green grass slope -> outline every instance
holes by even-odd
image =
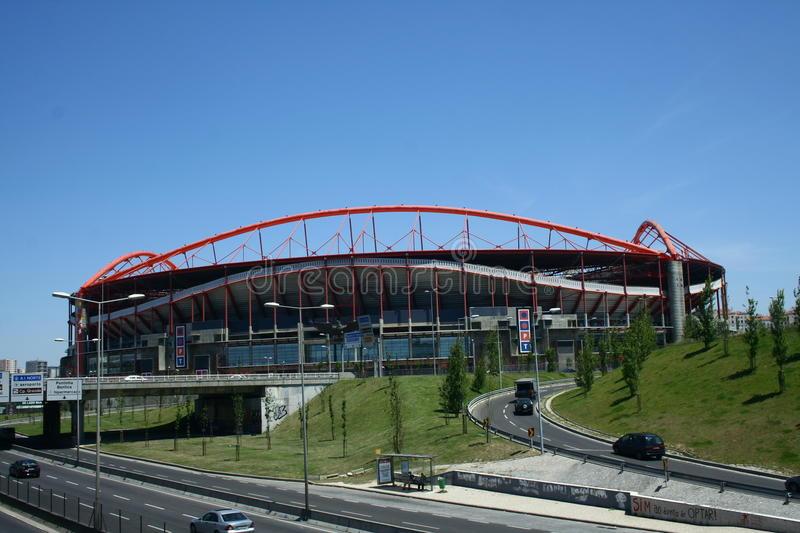
[[[638,414],[635,399],[630,398],[619,369],[597,380],[593,389],[586,397],[579,390],[563,394],[554,400],[553,409],[560,414],[583,425],[613,434],[620,434],[631,431],[652,431],[664,436],[668,447],[708,459],[733,464],[757,465],[796,473],[800,472],[800,337],[795,329],[788,334],[789,364],[785,365],[787,390],[778,395],[777,367],[771,354],[772,342],[769,335],[763,335],[754,374],[748,373],[747,348],[742,337],[731,337],[729,355],[724,357],[721,342],[704,351],[701,343],[683,343],[654,351],[645,363],[641,378],[642,411]]]
[[[391,434],[388,403],[388,378],[343,380],[331,386],[309,403],[309,471],[312,476],[349,472],[374,465],[375,449],[391,453]],[[299,428],[299,415],[295,413],[280,424],[272,433],[272,449],[267,451],[267,441],[263,435],[243,435],[239,461],[235,460],[235,436],[215,437],[206,444],[206,456],[202,456],[201,439],[194,437],[190,439],[180,438],[177,451],[173,451],[173,439],[152,440],[146,448],[142,442],[104,444],[103,448],[110,451],[213,470],[295,478],[302,476],[302,445]],[[529,453],[525,448],[493,436],[487,445],[484,432],[468,421],[466,435],[462,434],[461,419],[450,419],[448,424],[438,411],[438,385],[441,379],[430,376],[397,377],[404,400],[405,440],[402,452],[434,455],[436,464],[498,460]],[[342,454],[341,402],[347,398],[347,456]],[[335,415],[333,440],[327,405],[328,395],[332,396]],[[522,374],[503,374],[503,386],[509,386]],[[498,377],[488,376],[484,392],[498,386]],[[562,374],[544,374],[541,379],[559,379]],[[470,398],[477,395],[470,390]]]

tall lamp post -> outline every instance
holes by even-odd
[[[300,367],[301,385],[301,402],[300,409],[302,421],[303,449],[304,487],[304,510],[301,520],[308,520],[310,509],[309,503],[308,458],[307,421],[305,416],[304,371],[305,356],[304,351],[304,336],[302,316],[303,309],[331,309],[335,307],[331,304],[323,304],[319,306],[291,306],[272,301],[264,304],[265,306],[275,308],[284,308],[296,310],[299,312],[297,332],[298,330],[298,362]]]
[[[544,456],[544,447],[543,424],[540,399],[541,399],[541,394],[539,374],[539,370],[538,353],[536,337],[536,322],[535,315],[531,321],[532,327],[533,348],[535,360],[535,367],[536,389],[537,405],[539,428],[540,452]]]
[[[80,451],[82,431],[81,430],[81,409],[80,402],[83,400],[76,400],[76,409],[75,413],[76,419],[75,421],[76,425],[76,466],[80,465]],[[79,367],[77,360],[78,355],[75,353],[76,361],[76,377],[80,378]],[[61,338],[55,338],[53,342],[65,342],[65,339]],[[95,338],[90,340],[93,342],[98,342],[99,338]],[[75,342],[79,342],[77,338]]]
[[[142,299],[146,295],[137,293],[131,294],[126,297],[108,300],[94,300],[78,297],[65,292],[52,292],[53,297],[94,304],[98,305],[98,334],[97,338],[98,344],[97,352],[96,379],[96,398],[97,412],[96,416],[95,459],[95,486],[94,515],[95,527],[98,531],[102,529],[102,517],[100,511],[100,467],[101,463],[100,444],[101,423],[100,418],[101,381],[102,369],[103,345],[103,305],[124,301]]]

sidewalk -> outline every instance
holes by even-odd
[[[531,514],[553,518],[590,522],[614,527],[629,528],[676,533],[704,532],[711,529],[720,533],[749,531],[741,528],[719,527],[711,528],[644,518],[626,515],[624,511],[605,509],[589,506],[506,494],[461,487],[447,487],[445,492],[415,491],[402,490],[399,486],[376,486],[372,484],[351,485],[339,482],[334,485],[425,500],[458,504],[497,510]]]

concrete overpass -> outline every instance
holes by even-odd
[[[246,432],[264,432],[267,422],[262,399],[268,394],[273,396],[276,413],[270,423],[272,428],[300,407],[301,383],[300,374],[272,373],[262,374],[167,375],[132,377],[104,377],[100,379],[101,401],[122,397],[167,396],[196,396],[195,413],[206,407],[210,417],[222,432],[233,424],[233,395],[241,394],[244,400]],[[307,403],[326,387],[342,379],[354,379],[353,373],[305,373],[305,394]],[[79,416],[85,432],[94,428],[86,428],[83,420],[86,402],[96,400],[97,380],[92,376],[83,378],[83,400],[78,407],[75,401],[68,402],[72,415],[72,434]],[[58,437],[60,430],[60,401],[49,401],[44,403],[43,422],[43,433],[45,437]]]

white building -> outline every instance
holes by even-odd
[[[17,364],[16,360],[12,359],[0,359],[0,371],[12,373],[15,373],[17,369]]]
[[[48,370],[48,365],[47,361],[41,360],[31,360],[25,362],[25,373],[42,373],[47,374]]]

